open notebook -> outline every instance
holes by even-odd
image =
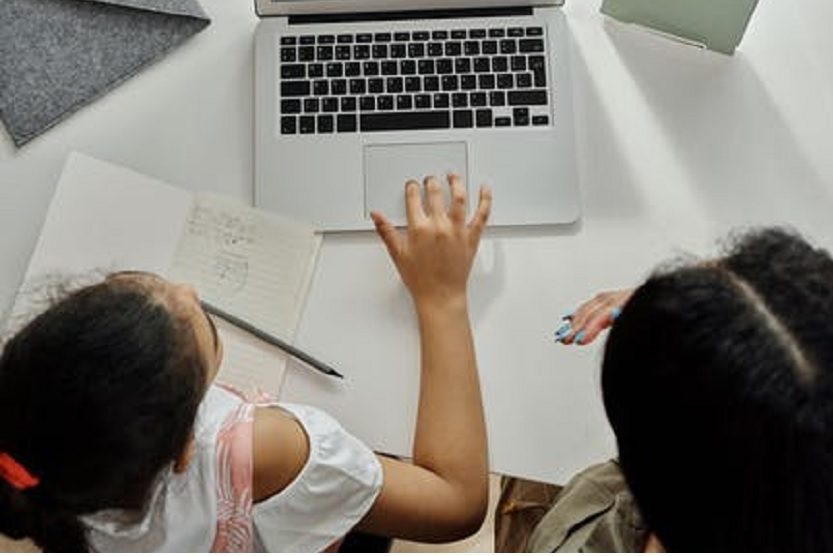
[[[187,192],[129,170],[73,152],[67,160],[7,326],[14,329],[42,309],[49,285],[70,280],[79,285],[100,280],[103,274],[121,270],[141,270],[153,272],[170,279],[194,284],[203,299],[292,344],[315,266],[321,239],[311,227],[253,209],[231,198]],[[278,395],[282,387],[286,360],[283,353],[218,319],[214,319],[224,342],[225,356],[219,379],[246,390],[257,387]]]

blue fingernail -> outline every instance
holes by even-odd
[[[583,340],[585,336],[585,331],[583,330],[579,332],[578,333],[574,338],[574,342],[580,344]]]
[[[573,316],[574,316],[575,312],[572,312],[562,317],[562,320],[566,320],[568,321],[572,320]]]
[[[555,341],[559,341],[565,338],[572,331],[571,327],[569,323],[566,323],[560,327],[555,333]]]
[[[612,320],[616,320],[621,314],[621,308],[617,307],[616,307],[611,310],[611,316]]]

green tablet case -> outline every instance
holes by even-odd
[[[740,42],[758,0],[604,0],[601,9],[602,13],[624,22],[645,26],[704,46],[709,49],[728,54],[732,54]]]

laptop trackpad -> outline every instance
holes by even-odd
[[[379,211],[389,218],[397,225],[403,225],[407,222],[404,201],[404,185],[410,178],[421,184],[425,176],[434,175],[443,187],[447,203],[449,196],[446,174],[451,173],[458,174],[467,187],[467,151],[465,142],[446,142],[425,144],[388,144],[368,145],[364,146],[365,217],[369,219],[370,210]]]

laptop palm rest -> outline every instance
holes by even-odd
[[[386,144],[364,145],[365,218],[369,218],[370,211],[379,211],[398,225],[404,225],[406,221],[404,202],[404,185],[410,178],[421,183],[425,177],[431,175],[435,176],[443,187],[443,191],[447,202],[449,197],[446,175],[451,172],[459,175],[468,188],[467,171],[467,146],[465,142],[446,142],[444,143],[410,144]]]

